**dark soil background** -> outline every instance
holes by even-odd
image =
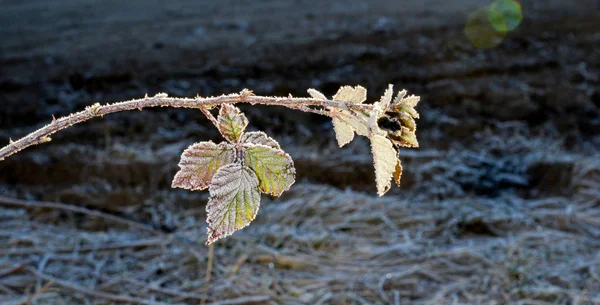
[[[296,184],[280,198],[263,197],[257,219],[248,227],[210,248],[203,245],[206,237],[205,210],[208,193],[170,189],[181,151],[194,142],[206,140],[221,141],[217,132],[198,110],[155,109],[110,115],[55,134],[51,143],[34,147],[0,162],[0,304],[323,304],[600,304],[600,2],[596,0],[568,1],[522,1],[524,21],[495,49],[477,50],[463,34],[468,14],[490,3],[476,0],[446,1],[194,1],[0,0],[0,147],[51,121],[97,102],[108,103],[164,92],[174,96],[216,95],[250,89],[261,95],[307,96],[306,89],[315,88],[330,96],[342,85],[364,85],[372,102],[381,96],[388,83],[422,97],[417,134],[421,148],[401,150],[404,167],[403,185],[380,198],[376,196],[369,144],[362,138],[339,150],[329,119],[276,107],[242,106],[250,121],[249,129],[267,131],[294,159],[298,174]]]

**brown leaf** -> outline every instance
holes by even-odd
[[[197,143],[190,146],[182,153],[179,165],[180,169],[176,174],[172,182],[172,188],[182,188],[192,190],[202,190],[207,188],[213,176],[220,167],[234,162],[235,158],[235,151],[232,145],[225,143],[216,144],[210,141]]]
[[[402,173],[403,167],[402,169],[401,161],[398,159],[393,175],[394,180],[397,186],[400,187],[401,185],[401,179]]]

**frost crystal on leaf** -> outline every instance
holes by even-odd
[[[349,86],[342,86],[338,91],[333,97],[333,101],[340,101],[348,103],[358,104],[363,103],[366,99],[367,90],[364,87],[360,86],[353,87]]]
[[[312,98],[323,100],[327,100],[326,96],[317,90],[312,88],[311,88],[307,90],[307,91]]]
[[[377,191],[379,196],[383,195],[390,189],[392,176],[396,169],[396,166],[398,162],[397,153],[390,140],[380,135],[373,135],[371,139],[371,146],[373,155],[375,171]]]
[[[415,132],[410,130],[408,127],[403,126],[400,128],[402,129],[395,132],[391,135],[391,138],[395,145],[403,147],[409,147],[414,148],[419,147],[419,144],[417,140]]]
[[[414,108],[420,100],[419,96],[412,95],[410,96],[406,96],[407,92],[406,90],[401,90],[398,94],[394,100],[393,105],[394,110],[400,112],[404,112],[408,114],[415,119],[419,119],[419,114]]]
[[[344,120],[340,119],[340,115],[336,115],[333,119],[333,125],[339,147],[342,147],[347,144],[351,142],[354,138],[354,129]],[[351,119],[350,117],[346,119]]]
[[[240,142],[245,143],[262,144],[276,149],[280,149],[279,143],[274,139],[270,137],[265,133],[261,131],[258,131],[254,132],[248,132],[243,134],[240,140]]]
[[[356,130],[360,135],[363,130],[357,131],[355,126],[361,128],[364,124],[350,110],[338,109],[329,109],[333,114],[333,124],[336,137],[339,146],[342,147],[352,141],[354,137],[354,133]],[[366,88],[359,86],[354,87],[348,86],[342,86],[334,96],[332,100],[354,104],[362,104],[366,99]]]
[[[237,143],[248,124],[248,120],[244,114],[240,112],[238,108],[229,104],[223,104],[219,112],[218,121],[218,128],[220,132],[228,141]]]
[[[381,98],[381,99],[379,103],[382,112],[384,112],[388,110],[392,100],[393,94],[393,85],[389,83],[388,87]]]
[[[190,146],[182,153],[179,165],[180,169],[176,174],[172,182],[172,188],[178,188],[176,187],[192,190],[202,190],[207,188],[213,176],[219,168],[235,161],[235,152],[233,146],[227,143],[216,144],[210,141],[197,143]]]
[[[230,235],[234,232],[248,225],[255,217],[258,211],[260,203],[260,192],[258,186],[259,183],[256,174],[249,168],[238,163],[234,163],[223,167],[215,174],[209,188],[210,197],[206,207],[208,228],[207,231],[208,235],[207,246],[219,239]]]
[[[259,186],[262,192],[278,196],[288,189],[295,181],[295,170],[293,161],[289,155],[280,149],[276,149],[260,144],[245,144],[244,158],[245,164],[254,170],[259,180]]]

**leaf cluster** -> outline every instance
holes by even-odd
[[[416,126],[415,119],[419,119],[419,115],[415,108],[420,98],[414,95],[408,96],[406,90],[400,91],[393,99],[393,86],[389,85],[383,96],[378,101],[374,103],[370,111],[348,107],[347,109],[335,108],[330,108],[334,128],[339,146],[343,147],[354,139],[355,133],[370,139],[373,156],[378,195],[382,197],[391,187],[392,178],[399,187],[402,173],[402,166],[398,156],[400,147],[419,147],[416,135]],[[333,101],[339,101],[348,104],[363,104],[366,100],[367,90],[360,86],[353,87],[343,85],[333,97]],[[308,92],[313,98],[326,99],[325,95],[314,89],[309,89]]]
[[[172,187],[193,190],[209,189],[209,201],[207,205],[208,238],[207,245],[234,232],[248,225],[255,217],[259,209],[261,192],[275,196],[279,196],[295,182],[295,170],[293,161],[289,155],[282,150],[276,140],[269,137],[263,132],[245,132],[248,122],[246,117],[237,107],[227,104],[221,106],[217,120],[219,131],[227,141],[216,144],[210,141],[196,143],[187,148],[183,153],[179,165],[180,169],[176,174],[172,183]]]
[[[245,115],[235,106],[228,104],[222,104],[217,118],[212,117],[208,109],[202,109],[215,125],[226,141],[217,144],[210,141],[196,143],[190,146],[183,152],[179,165],[180,169],[173,179],[172,187],[193,190],[203,190],[208,188],[210,196],[207,206],[208,244],[225,237],[246,226],[256,217],[260,204],[261,193],[279,196],[294,183],[296,174],[293,161],[289,155],[283,151],[277,141],[260,131],[246,132],[248,121]],[[319,113],[327,115],[332,118],[337,141],[340,147],[350,143],[356,134],[367,137],[371,143],[378,195],[381,196],[390,190],[392,179],[399,187],[402,173],[402,167],[399,157],[399,147],[418,147],[415,119],[420,118],[415,108],[420,98],[414,95],[408,96],[405,90],[400,91],[393,99],[393,88],[390,84],[380,100],[366,107],[355,107],[363,104],[367,98],[367,90],[360,86],[342,86],[333,97],[336,106],[324,106]],[[327,97],[315,89],[309,89],[308,92],[313,99],[328,101]],[[306,111],[310,108],[297,108]]]

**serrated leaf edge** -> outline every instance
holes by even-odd
[[[244,162],[253,170],[254,170],[259,180],[259,187],[262,192],[274,196],[280,196],[284,192],[288,190],[295,183],[296,171],[294,162],[290,155],[284,151],[280,149],[276,149],[265,145],[260,144],[256,144],[244,143]],[[291,170],[290,174],[292,179],[286,187],[279,192],[270,191],[264,190],[261,186],[263,183],[258,173],[256,173],[256,169],[252,168],[252,167],[246,159],[247,154],[247,150],[253,147],[259,147],[266,148],[279,154],[284,155],[291,165]]]
[[[232,163],[219,169],[213,178],[209,190],[210,195],[209,200],[206,206],[207,217],[206,221],[208,225],[207,230],[207,240],[206,245],[210,245],[217,240],[227,237],[249,225],[255,218],[260,208],[260,191],[258,187],[258,178],[255,172],[250,168],[240,163]],[[251,183],[250,188],[255,188],[257,198],[256,199],[256,208],[248,220],[241,226],[237,228],[237,212],[233,223],[233,228],[231,231],[227,230],[221,235],[215,235],[217,228],[213,223],[215,214],[219,211],[210,209],[218,204],[215,192],[215,187],[222,187],[225,185],[219,185],[217,179],[221,177],[217,175],[234,166],[239,167],[240,173],[240,186],[236,189],[231,190],[230,193],[235,191],[238,192],[242,191],[241,186],[244,173],[249,174],[249,178]],[[219,226],[225,220],[226,216],[224,215]],[[248,198],[250,200],[256,198]],[[236,213],[237,211],[237,205],[236,207]]]

